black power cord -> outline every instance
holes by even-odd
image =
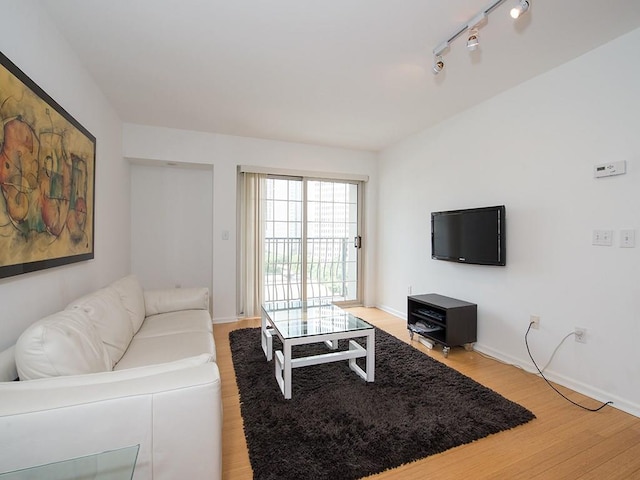
[[[596,412],[604,408],[605,406],[613,404],[612,400],[604,403],[599,407],[594,409],[586,407],[577,403],[570,399],[561,392],[545,377],[543,373],[538,366],[533,357],[530,350],[528,342],[528,335],[533,323],[532,321],[529,325],[524,338],[526,347],[530,358],[537,370],[540,375],[551,388],[557,393],[572,404],[577,406],[585,410],[592,412]]]

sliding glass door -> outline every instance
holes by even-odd
[[[357,182],[274,176],[268,176],[265,180],[263,213],[263,301],[330,301],[343,304],[361,304],[360,263],[361,242],[360,231],[361,184]]]
[[[263,277],[262,282],[263,300],[267,302],[285,300],[303,300],[304,257],[303,240],[303,209],[304,205],[303,192],[303,183],[301,179],[284,177],[267,177],[265,181],[263,209],[264,209],[263,242]]]

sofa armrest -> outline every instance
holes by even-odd
[[[134,479],[165,480],[180,478],[221,478],[221,442],[222,420],[221,385],[217,365],[195,356],[187,362],[182,361],[127,370],[85,375],[0,384],[0,452],[0,472],[13,470],[139,444],[140,448]]]
[[[207,288],[175,288],[173,289],[166,289],[148,290],[144,291],[144,296],[146,316],[183,310],[209,310],[209,292]]]

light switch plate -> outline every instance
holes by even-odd
[[[592,245],[603,246],[612,246],[613,230],[593,230],[592,241]]]
[[[635,230],[620,230],[620,248],[635,248]]]

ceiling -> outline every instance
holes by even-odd
[[[480,31],[480,48],[475,52],[466,51],[466,34],[454,40],[444,58],[446,66],[441,75],[432,75],[433,49],[492,2],[481,0],[39,0],[124,122],[182,129],[376,151],[439,122],[640,26],[640,0],[531,0],[531,9],[516,22],[508,14],[516,0],[506,0],[489,15],[488,22]]]

